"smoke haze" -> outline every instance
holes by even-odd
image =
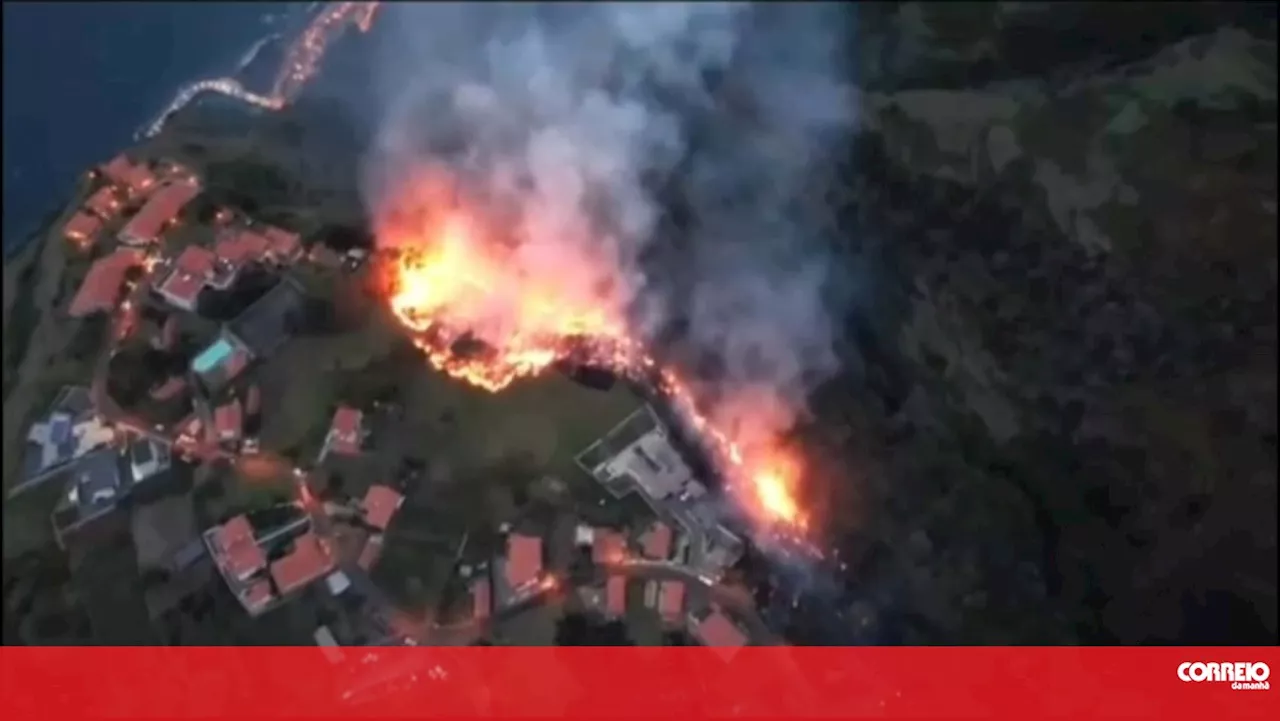
[[[571,303],[606,308],[628,317],[638,331],[652,339],[678,325],[681,346],[715,361],[716,371],[701,382],[712,416],[738,436],[784,433],[803,409],[807,392],[836,366],[833,345],[840,315],[829,308],[824,291],[835,280],[822,211],[813,201],[814,168],[826,161],[853,122],[855,109],[840,48],[848,36],[846,13],[836,4],[753,6],[733,3],[515,4],[397,4],[386,7],[376,77],[384,118],[366,171],[365,196],[376,218],[403,184],[440,164],[501,218],[509,219],[516,273],[554,280],[556,291]],[[680,220],[667,217],[670,195],[679,198]]]

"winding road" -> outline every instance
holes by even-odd
[[[139,131],[137,139],[150,138],[159,134],[169,119],[202,94],[218,93],[266,110],[276,111],[285,107],[295,99],[318,69],[327,47],[349,24],[353,24],[363,32],[369,32],[378,6],[379,2],[341,2],[332,5],[314,17],[307,26],[290,45],[269,94],[259,94],[245,89],[239,81],[230,77],[197,80],[183,86],[155,120]]]

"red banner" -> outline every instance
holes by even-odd
[[[597,718],[646,716],[679,718],[738,717],[916,718],[925,717],[1014,718],[1280,718],[1270,673],[1280,658],[1275,648],[1149,648],[1127,649],[1030,648],[745,648],[733,650],[702,648],[309,648],[7,648],[0,650],[0,678],[4,718],[176,717],[372,717],[376,716]]]

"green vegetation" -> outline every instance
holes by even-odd
[[[4,365],[5,376],[4,385],[4,396],[6,400],[18,379],[17,370],[26,354],[27,348],[39,320],[35,299],[35,292],[39,279],[38,260],[32,259],[18,275],[14,301],[5,330]]]

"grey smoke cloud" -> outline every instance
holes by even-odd
[[[513,259],[523,273],[552,277],[566,297],[628,309],[644,332],[656,333],[680,315],[688,344],[721,360],[719,383],[752,390],[749,407],[723,400],[712,413],[731,425],[782,431],[793,423],[815,381],[834,370],[837,319],[823,296],[835,268],[822,237],[824,219],[812,199],[815,167],[828,160],[841,133],[853,127],[855,110],[841,47],[847,36],[845,10],[834,4],[657,3],[390,5],[381,21],[377,86],[385,117],[366,170],[367,201],[376,208],[391,188],[425,164],[444,162],[497,207],[510,210],[519,244]],[[658,179],[674,177],[691,213],[680,253],[651,253],[670,240],[659,232],[664,211],[655,194]],[[566,256],[591,260],[566,264]]]

